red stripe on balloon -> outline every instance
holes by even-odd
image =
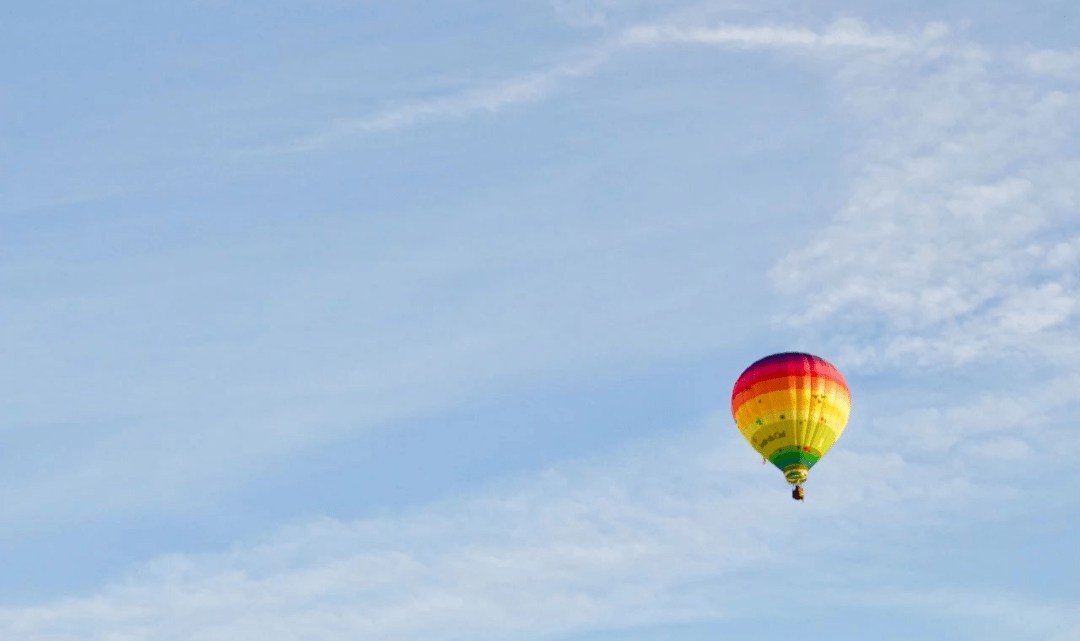
[[[752,386],[776,379],[791,379],[822,378],[834,381],[847,389],[846,381],[840,372],[824,360],[814,357],[804,358],[790,357],[786,360],[748,368],[739,378],[734,387],[732,395],[733,400]]]

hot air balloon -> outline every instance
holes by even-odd
[[[848,420],[851,402],[849,389],[845,380],[838,370],[822,358],[804,353],[788,352],[768,356],[750,365],[736,381],[732,394],[732,414],[741,433],[754,449],[783,472],[788,482],[794,486],[792,497],[798,500],[803,500],[802,484],[806,481],[808,472],[833,445],[842,433]]]

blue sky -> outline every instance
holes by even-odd
[[[35,640],[482,640],[770,639],[797,631],[803,639],[1080,639],[1080,487],[1074,469],[1080,364],[1080,50],[1074,46],[1079,9],[1068,3],[821,2],[800,10],[777,3],[588,0],[257,3],[197,0],[168,3],[22,2],[0,24],[0,355],[0,567],[0,634]],[[790,501],[781,473],[762,466],[729,417],[730,386],[749,362],[791,348],[821,354],[846,373],[855,403],[847,432],[810,478],[805,505]]]

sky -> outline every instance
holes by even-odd
[[[156,2],[46,0],[12,4],[0,26],[0,560],[0,637],[33,641],[525,640],[906,639],[1080,640],[1080,428],[1080,53],[1075,38],[1080,6],[1069,2],[835,0],[813,3],[659,0],[404,0],[399,2],[183,0]],[[822,355],[846,374],[854,405],[846,433],[810,475],[805,503],[792,502],[781,472],[761,463],[730,418],[730,389],[744,368],[765,354],[795,350]]]

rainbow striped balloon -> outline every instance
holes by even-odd
[[[809,354],[790,352],[771,355],[754,363],[744,371],[735,384],[732,394],[732,414],[743,436],[761,455],[783,471],[789,483],[799,486],[806,480],[808,471],[832,446],[843,432],[849,417],[851,401],[849,388],[841,373],[824,359]]]

